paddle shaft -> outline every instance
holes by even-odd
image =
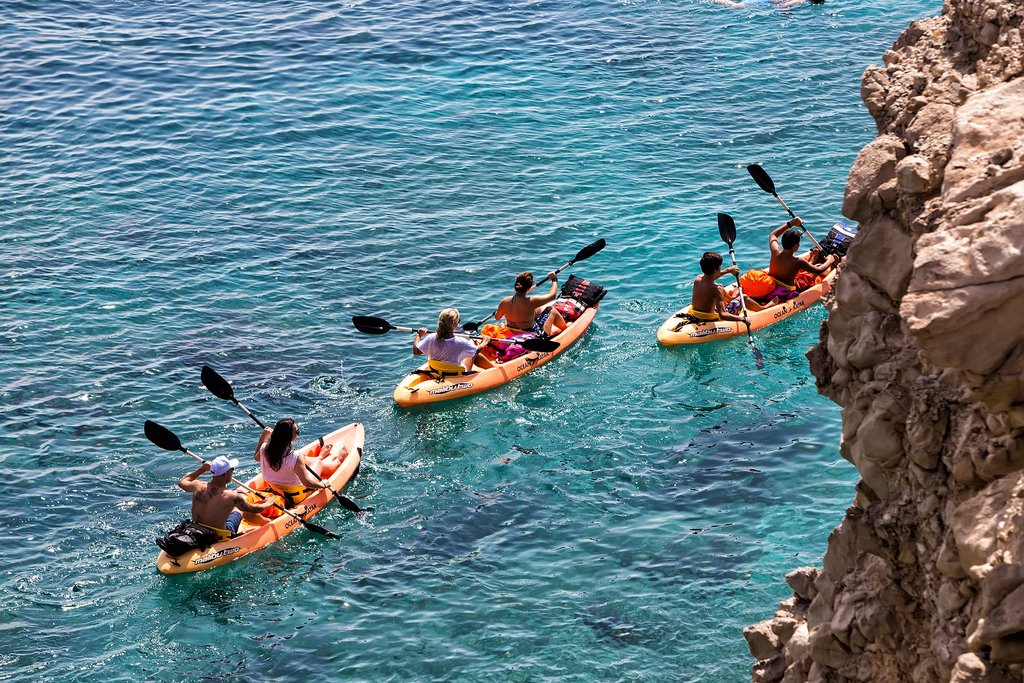
[[[493,312],[489,314],[483,319],[477,322],[471,322],[463,325],[463,329],[472,332],[478,331],[479,327],[489,320],[494,316]]]
[[[749,164],[747,169],[751,176],[762,190],[772,195],[780,204],[792,219],[797,217],[781,198],[777,192],[774,182],[766,171],[759,164]],[[807,229],[802,225],[799,226],[802,230],[811,240],[818,249],[821,250],[821,246]]]
[[[792,210],[785,203],[778,194],[773,192],[774,197],[786,211],[791,218],[796,218],[796,216]],[[820,251],[822,247],[804,225],[801,225],[800,228]]]
[[[756,345],[754,341],[747,316],[746,304],[738,271],[738,267],[732,242],[728,242],[730,258],[733,266],[737,268],[735,275],[741,306],[742,317],[745,324],[749,344],[756,361],[758,362],[759,367],[763,367],[762,362],[763,357]]]
[[[267,425],[264,423],[253,413],[245,406],[240,402],[236,399],[232,397],[231,400],[240,408],[258,425],[262,428],[266,429]]]
[[[556,276],[565,270],[573,265],[575,262],[571,261],[554,271],[555,276]],[[550,278],[545,278],[545,280],[550,280]]]
[[[747,313],[744,293],[743,292],[738,270],[738,265],[735,256],[734,249],[731,243],[729,245],[729,252],[731,260],[733,266],[737,268],[735,275],[741,306],[741,311],[744,321],[746,324],[748,336],[750,343],[753,344],[753,339],[750,331],[750,327],[747,318]]]
[[[392,326],[391,329],[402,332],[411,332],[415,333],[419,331],[418,329],[409,327],[399,326]],[[475,335],[459,333],[455,333],[454,336],[462,337],[470,339],[476,339],[478,340],[483,338],[482,335]],[[487,321],[487,318],[483,319]]]

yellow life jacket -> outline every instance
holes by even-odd
[[[688,311],[691,316],[702,321],[716,321],[721,319],[717,312],[705,312],[695,309],[691,306]]]
[[[441,376],[460,376],[465,374],[465,368],[459,364],[453,364],[442,361],[432,359],[428,359],[427,363],[430,368],[441,374]]]
[[[318,489],[312,489],[308,488],[303,485],[289,485],[267,482],[267,485],[276,492],[282,495],[285,501],[285,507],[290,508],[300,503],[304,500],[313,492]]]
[[[220,540],[226,540],[232,538],[232,533],[230,530],[216,527],[200,523],[195,523],[218,534]]]

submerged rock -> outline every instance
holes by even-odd
[[[786,577],[796,596],[771,618],[748,631],[756,681],[996,682],[1024,680],[1024,44],[1024,4],[1018,0],[946,0],[942,16],[913,23],[862,80],[861,95],[878,128],[878,138],[864,148],[851,169],[842,212],[861,224],[817,345],[808,355],[820,391],[844,407],[841,454],[856,465],[862,477],[846,518],[830,537],[822,570],[796,569]]]

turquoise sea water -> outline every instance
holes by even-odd
[[[848,167],[875,130],[858,97],[860,75],[912,20],[940,12],[939,0],[838,0],[785,13],[682,1],[478,3],[156,1],[6,2],[0,10],[0,298],[0,458],[6,514],[0,517],[0,680],[596,680],[743,681],[752,665],[740,629],[769,615],[788,591],[781,577],[793,567],[817,563],[851,496],[857,473],[838,456],[839,409],[816,393],[803,354],[817,339],[822,307],[759,334],[768,365],[758,372],[743,341],[668,351],[656,345],[654,330],[685,301],[701,251],[720,248],[713,215],[726,210],[737,219],[741,267],[764,262],[765,233],[787,217],[745,174],[746,163],[764,163],[787,201],[821,236],[837,217]],[[241,412],[209,395],[198,382],[203,362],[230,378],[240,399],[266,420],[294,415],[308,437],[358,419],[369,436],[362,473],[347,492],[376,512],[360,521],[333,505],[315,520],[344,537],[333,542],[301,530],[262,552],[215,571],[169,578],[155,572],[153,539],[187,514],[187,499],[174,485],[192,461],[154,448],[141,434],[145,418],[163,422],[197,453],[249,456],[258,432]],[[488,313],[519,270],[549,271],[600,236],[608,249],[570,271],[602,283],[610,292],[588,336],[560,358],[509,386],[439,408],[402,412],[391,401],[392,388],[413,364],[407,336],[362,337],[348,323],[354,314],[380,315],[399,325],[429,325],[440,308],[456,304],[470,320]]]

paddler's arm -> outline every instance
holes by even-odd
[[[417,347],[422,337],[429,333],[426,328],[419,328],[414,335],[413,342],[413,356],[423,355],[423,352]]]
[[[254,454],[254,460],[258,462],[261,460],[261,450],[265,442],[269,439],[272,434],[272,429],[266,426],[260,434]]]
[[[558,291],[557,273],[551,272],[547,275],[547,279],[551,280],[551,287],[547,295],[531,297],[531,303],[540,306],[548,303],[552,301],[557,297]]]
[[[507,313],[505,309],[507,304],[508,298],[503,298],[499,303],[494,314],[494,318],[496,323],[507,317]]]
[[[802,258],[797,259],[799,269],[813,273],[816,275],[822,275],[826,273],[834,267],[836,263],[836,259],[834,254],[829,254],[821,265],[815,265]]]
[[[727,321],[733,321],[737,322],[744,323],[749,327],[750,324],[749,319],[745,319],[741,316],[736,315],[726,312],[724,308],[720,308],[718,312],[721,319]]]
[[[204,461],[203,464],[197,469],[181,478],[178,483],[179,487],[185,491],[191,493],[195,491],[197,487],[197,478],[202,474],[210,470],[210,464]]]
[[[726,311],[724,298],[724,289],[720,285],[716,285],[717,294],[716,299],[715,309],[721,319],[727,321],[745,322],[749,326],[749,321],[744,319],[742,315],[735,315]]]
[[[273,506],[274,502],[268,499],[260,503],[253,503],[248,500],[247,495],[238,492],[235,499],[235,506],[244,512],[253,513],[259,513],[268,508]]]
[[[314,489],[325,488],[325,485],[313,477],[306,468],[307,464],[304,456],[297,455],[293,471],[305,487]]]
[[[791,228],[802,226],[802,220],[798,217],[796,217],[781,225],[770,233],[769,241],[770,245],[770,250],[772,254],[780,254],[783,250],[779,242],[781,235]]]

